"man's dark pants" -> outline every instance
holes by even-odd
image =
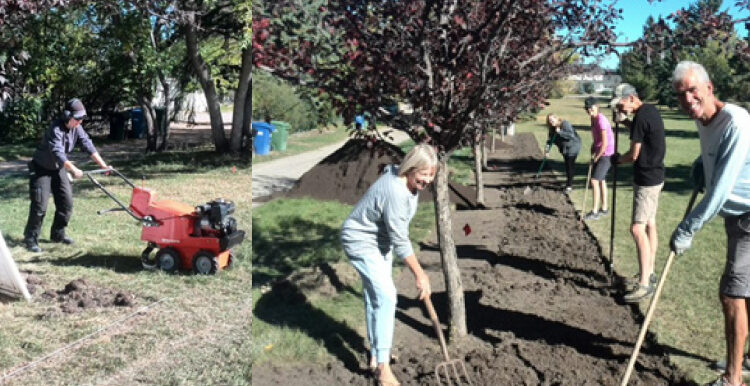
[[[50,194],[52,194],[55,205],[55,213],[50,236],[51,240],[62,240],[65,236],[65,229],[72,215],[73,207],[72,186],[64,168],[57,170],[50,170],[39,167],[32,160],[29,164],[30,181],[29,190],[31,203],[26,227],[24,233],[25,240],[37,242],[40,235],[42,223],[45,216]]]

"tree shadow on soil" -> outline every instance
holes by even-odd
[[[595,283],[608,283],[608,277],[596,271],[574,268],[550,263],[549,261],[539,260],[521,256],[506,254],[500,254],[494,251],[489,250],[482,246],[472,245],[456,245],[457,257],[462,260],[469,259],[486,261],[493,266],[500,264],[547,279],[552,280],[563,278],[577,286],[594,291],[599,291],[603,289],[605,285],[598,285]],[[432,251],[440,251],[439,246],[423,243],[419,244],[421,250]],[[439,271],[443,267],[438,265],[434,268]]]
[[[504,254],[496,257],[496,264],[501,264],[525,272],[529,272],[544,279],[553,280],[563,278],[578,287],[585,288],[594,291],[599,291],[605,288],[608,278],[599,272],[582,269],[578,269],[549,263],[538,260],[515,255]],[[602,283],[598,286],[596,283]],[[562,273],[567,272],[567,274]]]
[[[287,327],[300,330],[316,341],[321,341],[329,353],[336,357],[352,373],[363,375],[367,372],[360,365],[360,361],[355,353],[366,353],[365,341],[358,333],[342,322],[332,319],[323,311],[313,306],[299,289],[291,283],[283,281],[275,284],[270,291],[262,295],[256,304],[253,312],[256,317],[270,324]]]
[[[488,334],[488,330],[512,332],[517,338],[529,341],[543,340],[548,346],[563,345],[573,348],[578,352],[598,358],[614,360],[623,360],[628,356],[614,355],[611,345],[618,345],[628,346],[632,343],[604,337],[600,334],[595,334],[585,330],[554,321],[545,319],[536,315],[516,311],[501,309],[479,303],[482,296],[482,291],[475,291],[465,292],[466,309],[467,315],[482,315],[482,318],[470,318],[467,322],[470,333],[485,341],[495,344],[501,343],[501,339]],[[441,304],[446,304],[446,300],[441,302]]]

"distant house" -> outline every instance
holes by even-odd
[[[567,76],[567,80],[576,82],[576,88],[581,93],[585,93],[586,84],[591,84],[595,93],[599,93],[612,92],[617,85],[623,81],[621,77],[616,71],[603,69],[597,65],[587,65],[582,67],[582,70],[578,73]]]

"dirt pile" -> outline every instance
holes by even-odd
[[[79,278],[70,282],[61,290],[46,290],[40,296],[44,301],[55,303],[56,307],[47,311],[45,316],[50,317],[55,315],[59,311],[65,314],[72,314],[92,309],[115,307],[132,307],[135,303],[135,298],[133,294],[127,291],[119,290],[96,286],[83,278]],[[36,285],[39,286],[43,285],[43,282]]]
[[[601,249],[585,225],[578,221],[575,208],[553,178],[524,195],[524,187],[532,184],[538,161],[539,148],[531,135],[520,135],[508,146],[499,147],[489,160],[495,171],[487,173],[487,210],[459,210],[453,214],[453,234],[463,281],[469,337],[452,343],[448,349],[452,357],[464,361],[475,385],[618,385],[639,332],[642,317],[635,307],[618,303],[621,289],[613,287]],[[365,371],[367,339],[347,325],[326,318],[324,313],[304,301],[308,297],[290,283],[282,292],[271,291],[260,298],[254,315],[275,323],[286,323],[282,320],[272,320],[262,308],[263,303],[277,305],[294,298],[293,308],[304,305],[315,318],[312,327],[298,321],[300,330],[322,340],[334,359],[328,364],[261,364],[253,367],[253,385],[368,385],[373,382]],[[437,340],[423,305],[417,299],[412,274],[405,269],[394,281],[399,292],[393,350],[400,360],[393,367],[397,377],[404,385],[435,385],[434,368],[442,359]],[[685,385],[684,377],[669,362],[663,348],[651,339],[642,347],[630,385]],[[443,324],[450,319],[437,239],[434,234],[421,245],[418,257],[430,278],[433,290],[432,300]],[[466,223],[472,228],[468,235],[461,229]]]
[[[404,155],[400,148],[387,142],[381,142],[377,147],[369,146],[367,141],[358,139],[351,139],[335,152],[331,154],[303,175],[295,186],[282,196],[295,198],[308,197],[323,200],[334,200],[351,205],[355,205],[379,176],[384,166],[391,164],[399,164]],[[450,184],[450,200],[460,208],[475,208],[475,189],[457,184]],[[428,189],[420,193],[420,202],[426,202],[433,200],[432,194]]]

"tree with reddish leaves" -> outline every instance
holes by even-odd
[[[253,16],[254,65],[271,71],[278,76],[312,87],[331,98],[333,104],[348,122],[360,111],[372,111],[374,120],[386,121],[396,129],[405,131],[417,142],[425,140],[438,147],[440,167],[435,180],[435,200],[438,236],[446,285],[450,304],[452,336],[465,336],[467,332],[463,290],[452,233],[451,208],[448,199],[448,160],[452,152],[467,143],[482,128],[474,122],[484,116],[492,116],[503,122],[511,122],[519,112],[544,103],[544,90],[563,73],[567,62],[559,54],[577,52],[588,54],[609,50],[614,37],[611,24],[619,17],[619,10],[596,2],[530,0],[514,1],[429,0],[368,2],[335,0],[306,2],[293,0],[258,3]],[[395,114],[382,107],[392,105],[394,101],[406,101],[414,111],[409,114]]]

